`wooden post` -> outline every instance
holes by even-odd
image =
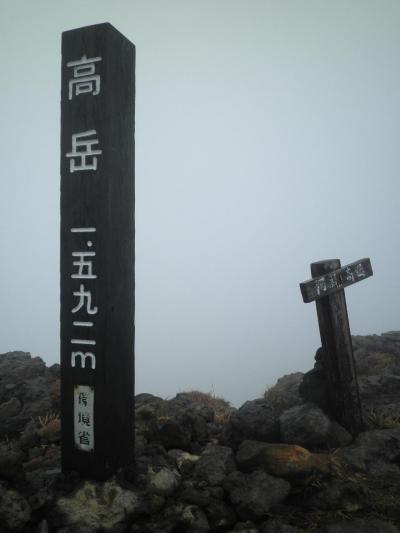
[[[334,259],[316,262],[311,264],[312,279],[300,284],[304,302],[316,301],[318,320],[323,353],[323,362],[324,370],[328,384],[328,393],[331,412],[338,422],[342,425],[353,435],[358,434],[364,427],[355,366],[344,288],[345,287],[372,275],[372,269],[369,259],[363,259],[341,268],[339,259]]]
[[[105,23],[64,32],[62,38],[61,143],[61,389],[62,471],[78,471],[82,476],[97,479],[105,479],[118,468],[132,462],[134,449],[134,179],[135,46],[109,24]]]

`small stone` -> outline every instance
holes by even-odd
[[[213,486],[221,484],[229,473],[235,470],[235,464],[234,455],[232,449],[228,447],[213,444],[209,444],[205,449],[201,455],[195,466],[195,478],[201,481],[205,481],[208,485]]]
[[[6,489],[0,484],[0,525],[4,526],[12,531],[20,531],[31,518],[31,510],[29,505],[25,498],[15,490],[11,489]]]
[[[204,510],[206,514],[212,531],[225,531],[230,528],[235,524],[236,520],[236,515],[232,508],[222,501],[215,500],[211,500],[205,508]]]
[[[210,501],[210,492],[206,489],[200,489],[193,487],[192,482],[185,482],[179,494],[179,499],[183,502],[199,506],[200,507],[204,507],[208,505]]]
[[[172,457],[175,461],[179,471],[182,474],[186,474],[190,473],[193,469],[200,456],[179,450],[169,450],[168,455]]]
[[[210,531],[209,523],[205,514],[200,508],[194,505],[188,505],[183,508],[181,515],[181,523],[189,529],[186,530],[191,532],[189,533],[205,533]]]
[[[150,468],[148,472],[148,480],[147,487],[148,491],[160,495],[167,496],[173,493],[177,489],[180,484],[181,477],[178,472],[174,470],[170,470],[169,468],[164,467],[156,471]]]

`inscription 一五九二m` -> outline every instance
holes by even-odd
[[[98,312],[98,307],[92,301],[92,290],[83,283],[79,283],[79,290],[73,291],[73,295],[75,299],[75,304],[71,311],[72,315],[79,315],[79,320],[73,320],[73,326],[80,332],[82,327],[86,332],[95,326],[93,319]],[[86,246],[92,251],[86,251],[72,252],[72,259],[79,258],[79,260],[71,262],[75,268],[71,276],[72,279],[87,280],[93,280],[97,279],[97,275],[93,273],[93,261],[97,253],[91,249],[95,246],[93,240],[86,240]],[[71,366],[75,367],[78,359],[82,368],[86,368],[86,359],[89,359],[90,369],[93,370],[96,368],[96,357],[93,352],[77,351],[71,351]],[[96,341],[92,338],[88,338],[86,334],[84,338],[74,338],[70,340],[71,345],[92,346],[96,346]],[[71,234],[76,234],[81,235],[85,233],[95,233],[97,228],[91,227],[86,228],[81,227],[77,228],[71,228]],[[90,317],[90,321],[86,319]]]

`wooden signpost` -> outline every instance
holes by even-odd
[[[64,472],[75,470],[85,477],[104,479],[118,468],[132,462],[134,449],[134,161],[135,46],[109,24],[105,23],[64,32],[62,38],[61,143],[61,388],[62,466]]]
[[[317,312],[323,353],[323,363],[326,379],[328,383],[328,393],[331,411],[338,422],[342,425],[353,435],[359,433],[364,427],[356,373],[344,288],[361,280],[365,279],[373,274],[370,261],[367,257],[341,268],[340,260],[335,259],[316,262],[311,264],[312,279],[299,284],[304,302],[316,301]]]

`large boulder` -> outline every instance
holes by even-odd
[[[11,352],[0,355],[0,438],[12,434],[22,432],[26,424],[33,418],[42,417],[59,408],[59,398],[55,390],[57,386],[57,369],[47,367],[40,357],[32,357],[29,353],[21,352]]]
[[[352,341],[356,365],[358,375],[400,375],[400,331],[385,332],[380,335],[358,336],[352,336]]]
[[[296,372],[284,376],[278,379],[275,385],[266,390],[264,394],[264,399],[269,400],[279,414],[286,410],[298,405],[304,404],[304,399],[299,392],[299,388],[304,376],[303,372]]]
[[[193,505],[187,505],[180,509],[179,523],[178,523],[182,531],[189,531],[192,533],[205,533],[210,531],[208,519],[206,515],[202,509],[197,506]]]
[[[374,424],[385,423],[389,423],[390,419],[394,419],[400,426],[400,375],[392,375],[384,374],[382,375],[362,375],[358,376],[359,391],[365,418],[369,428],[373,428]]]
[[[196,451],[208,441],[214,420],[214,410],[207,404],[192,395],[182,393],[170,400],[165,400],[149,394],[142,394],[135,397],[135,419],[137,435],[154,442],[160,442],[167,450],[174,449],[181,449],[187,451]]]
[[[251,471],[261,468],[273,475],[289,479],[293,479],[304,478],[314,472],[322,474],[328,474],[331,470],[332,454],[312,453],[298,445],[280,444],[266,443],[257,441],[245,440],[240,446],[236,456],[236,460],[240,469],[244,471]]]
[[[354,512],[369,507],[369,503],[366,490],[361,484],[355,484],[352,480],[338,479],[333,479],[321,483],[318,491],[312,495],[307,501],[307,507],[314,509],[327,511],[336,510],[341,510],[345,512]]]
[[[388,332],[381,335],[361,336],[353,336],[352,340],[358,385],[365,421],[369,430],[380,424],[390,424],[391,420],[400,424],[400,332]],[[314,368],[305,374],[299,386],[299,393],[304,400],[312,402],[319,406],[328,416],[332,416],[330,409],[326,376],[324,369],[324,354],[321,347],[316,351]]]
[[[195,478],[201,481],[205,481],[210,486],[221,484],[228,474],[235,470],[235,461],[233,452],[231,448],[214,444],[208,444],[196,463],[194,472]]]
[[[227,491],[232,502],[239,517],[245,520],[260,520],[266,517],[271,507],[284,501],[290,493],[290,484],[285,480],[274,477],[262,470],[256,470],[248,474],[237,471],[231,473],[226,479],[224,483],[224,487]]]
[[[270,400],[264,399],[255,399],[257,400],[248,401],[243,404],[236,413],[233,414],[222,437],[222,443],[232,445],[235,449],[243,440],[252,439],[268,442],[279,442],[280,437],[278,412]]]
[[[357,469],[361,471],[367,471],[373,467],[376,462],[393,463],[396,465],[400,462],[400,427],[398,428],[366,431],[359,434],[352,444],[338,450],[335,455],[340,459]]]
[[[79,533],[90,533],[98,531],[117,533],[125,530],[127,523],[145,511],[145,500],[143,495],[138,492],[123,489],[113,481],[108,481],[104,483],[98,483],[86,481],[71,495],[59,497],[55,503],[55,512],[51,518],[51,526],[68,528],[68,531]]]
[[[323,411],[318,406],[308,401],[307,403],[293,407],[283,412],[279,419],[282,442],[290,444],[297,444],[311,449],[318,448],[333,448],[348,444],[352,441],[352,437],[346,430],[338,424],[331,421]]]

